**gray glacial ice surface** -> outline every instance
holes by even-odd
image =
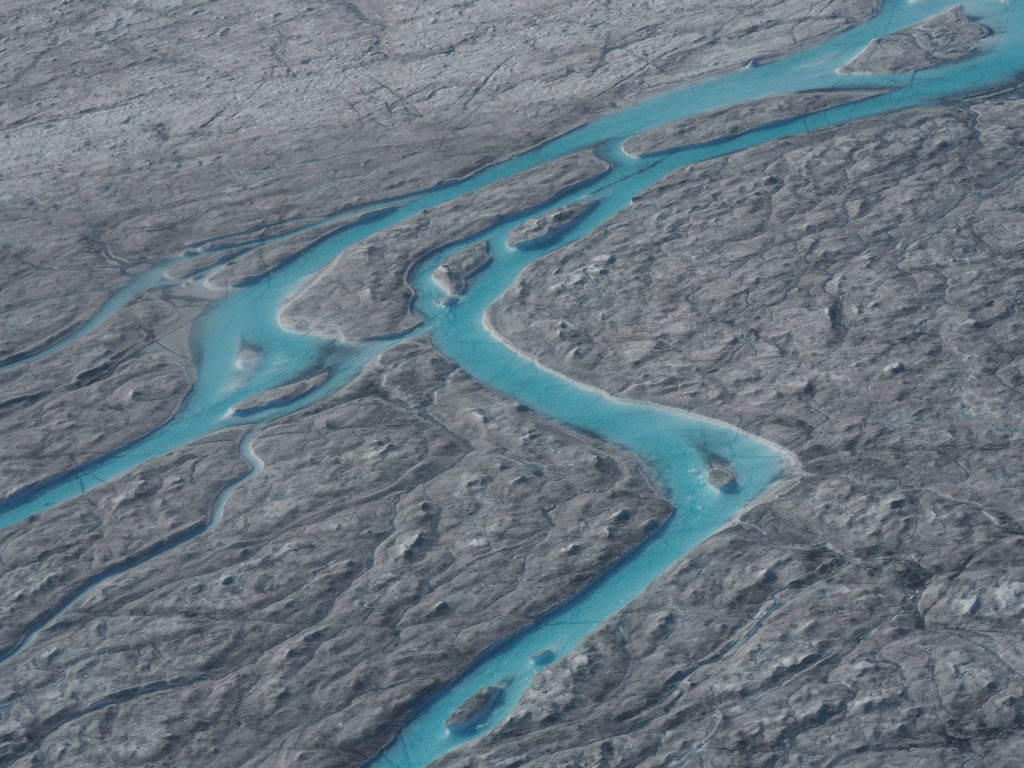
[[[977,52],[983,40],[992,34],[992,30],[968,17],[962,5],[957,6],[909,28],[872,41],[866,48],[839,71],[847,73],[865,73],[878,74],[914,72],[964,58]]]
[[[800,456],[826,479],[815,493],[821,509],[809,510],[804,504],[772,507],[749,515],[744,530],[723,532],[681,565],[691,585],[666,614],[663,592],[622,614],[622,628],[636,641],[625,653],[639,689],[619,697],[613,682],[628,672],[600,649],[553,666],[525,704],[536,707],[537,719],[569,721],[579,710],[580,734],[612,734],[588,747],[556,728],[529,742],[531,755],[554,743],[613,764],[635,764],[660,749],[690,756],[695,738],[683,730],[672,730],[682,720],[717,723],[718,739],[691,759],[737,765],[737,753],[753,762],[781,754],[797,759],[833,742],[829,728],[819,731],[801,727],[830,717],[840,729],[862,722],[877,734],[876,744],[914,744],[922,765],[973,759],[964,746],[937,741],[942,728],[1000,765],[999,750],[1012,757],[1019,739],[986,737],[994,728],[1013,735],[1019,727],[1019,649],[1013,637],[1016,569],[1020,559],[1013,519],[1016,431],[998,421],[1002,413],[1012,426],[1022,368],[1013,350],[1015,260],[1011,256],[1018,244],[1012,201],[1015,189],[993,199],[980,193],[966,199],[960,229],[913,241],[907,249],[915,269],[911,284],[898,268],[893,276],[904,293],[856,302],[844,294],[851,284],[830,274],[823,293],[809,307],[801,284],[777,303],[776,322],[762,353],[759,340],[722,323],[703,328],[677,356],[693,363],[684,375],[664,374],[665,355],[679,347],[672,336],[681,321],[670,313],[617,323],[576,345],[574,357],[587,358],[604,348],[610,356],[621,340],[637,377],[635,394],[654,397],[675,387],[688,396],[696,380],[706,387],[693,398],[700,410],[746,423],[781,442],[801,445]],[[431,374],[410,372],[388,357],[378,382],[369,377],[365,391],[428,422],[412,428],[437,435],[429,450],[442,451],[444,430],[496,442],[475,472],[431,487],[430,499],[414,500],[419,476],[408,452],[421,444],[402,439],[380,439],[355,414],[368,407],[370,416],[387,414],[388,424],[397,422],[388,407],[353,398],[351,409],[328,414],[318,424],[290,423],[294,433],[276,433],[284,449],[262,451],[285,471],[237,504],[236,521],[214,537],[198,539],[181,553],[120,579],[40,635],[41,643],[11,667],[14,693],[1,705],[5,763],[40,758],[96,765],[113,758],[126,764],[240,763],[253,758],[253,751],[285,755],[292,764],[358,759],[386,739],[414,701],[449,678],[467,658],[528,618],[539,606],[526,597],[531,584],[562,580],[568,591],[644,536],[642,524],[658,515],[632,514],[640,529],[623,542],[607,532],[617,533],[618,503],[609,505],[607,527],[585,525],[592,510],[570,487],[553,490],[554,510],[573,533],[533,563],[544,574],[502,606],[522,605],[514,620],[474,623],[446,618],[466,605],[448,596],[434,599],[435,584],[413,584],[417,573],[439,573],[468,562],[457,586],[478,585],[479,573],[492,574],[493,559],[482,558],[465,528],[454,539],[464,551],[426,550],[434,522],[450,515],[451,501],[474,498],[481,506],[493,503],[495,484],[512,488],[554,472],[575,476],[590,462],[549,443],[510,466],[519,472],[496,481],[492,465],[551,428],[506,403],[498,420],[491,411],[474,414],[481,426],[453,428],[442,418],[440,432],[430,433],[431,409],[446,363],[431,362]],[[110,63],[93,71],[81,68],[81,82],[40,82],[29,66],[21,76],[38,96],[38,105],[12,98],[12,150],[4,161],[15,165],[41,157],[33,144],[48,148],[44,160],[62,170],[50,179],[85,170],[66,205],[67,192],[45,187],[39,175],[13,173],[29,191],[5,209],[18,224],[10,279],[2,298],[16,305],[6,314],[4,338],[12,351],[33,349],[76,327],[121,276],[133,274],[145,260],[215,234],[253,230],[247,237],[287,216],[306,217],[313,224],[348,194],[353,200],[392,184],[424,185],[422,182],[459,174],[572,122],[558,115],[570,93],[584,87],[582,99],[607,86],[624,61],[638,60],[637,70],[594,102],[595,111],[620,98],[634,99],[641,88],[657,88],[701,70],[737,66],[745,54],[769,55],[790,45],[789,29],[798,27],[801,41],[831,33],[846,20],[809,14],[797,23],[731,29],[702,7],[708,36],[678,45],[680,25],[696,28],[684,13],[638,35],[602,45],[603,65],[578,75],[568,73],[558,85],[500,91],[512,106],[528,103],[543,114],[545,97],[558,108],[512,140],[518,110],[507,108],[503,120],[478,131],[472,123],[452,142],[464,164],[406,141],[384,168],[373,158],[366,174],[344,170],[357,168],[367,154],[354,148],[358,161],[323,150],[324,144],[350,147],[351,122],[339,121],[335,110],[321,119],[308,119],[322,101],[287,96],[319,91],[338,74],[331,70],[337,51],[309,57],[309,50],[348,43],[347,35],[372,43],[376,33],[385,54],[370,59],[405,76],[416,76],[394,53],[410,42],[436,51],[439,59],[448,41],[420,38],[419,22],[393,25],[379,23],[388,9],[364,2],[345,24],[332,24],[329,9],[262,24],[262,6],[220,3],[209,8],[207,18],[171,14],[141,18],[141,10],[117,10],[129,23],[103,25],[105,10],[88,19],[109,41],[126,36],[167,41],[169,28],[209,25],[210,13],[225,17],[208,31],[218,53],[246,50],[289,77],[245,84],[259,68],[229,70],[213,87],[249,96],[231,103],[172,85],[172,92],[145,92],[138,100],[102,102],[113,86],[103,73],[118,67]],[[926,407],[924,417],[908,405],[861,425],[855,405],[827,421],[811,415],[829,390],[821,377],[807,374],[803,335],[838,343],[859,339],[853,318],[891,311],[898,321],[918,305],[905,297],[924,291],[921,307],[939,306],[926,320],[942,324],[937,352],[905,353],[902,336],[880,363],[889,383],[877,391],[881,403],[902,394],[904,401],[920,386],[906,384],[924,366],[949,371],[949,360],[963,353],[971,363],[946,381],[963,416],[951,425]],[[85,450],[104,451],[102,441],[124,436],[118,409],[73,407],[96,402],[130,407],[129,429],[144,429],[166,418],[167,401],[135,395],[150,385],[141,374],[165,358],[125,363],[140,383],[120,390],[104,379],[105,350],[133,347],[134,333],[115,334],[90,350],[97,363],[78,368],[56,357],[49,367],[40,367],[6,399],[10,412],[54,396],[57,407],[38,410],[52,415],[44,464],[66,455],[71,462]],[[903,251],[902,216],[936,220],[917,206],[947,197],[936,193],[947,176],[925,177],[880,198],[844,199],[837,210],[871,221],[873,211],[890,213],[867,228],[881,240],[872,251],[859,252],[856,238],[842,239],[826,208],[795,192],[791,184],[780,200],[783,229],[801,235],[786,247],[796,247],[796,262],[778,269],[803,271],[822,251],[841,261],[849,253],[860,259],[868,277],[887,246]],[[315,622],[344,585],[355,582],[352,601],[370,596],[385,627],[372,637],[388,638],[391,667],[360,667],[359,648],[347,645],[338,627],[345,623],[327,621],[324,628]],[[989,96],[973,104],[979,129],[994,156],[980,170],[967,161],[947,172],[965,184],[987,174],[997,182],[1012,166],[1020,114],[1014,97]],[[745,239],[721,242],[709,272],[738,291],[717,291],[716,285],[705,291],[714,300],[702,302],[702,292],[682,298],[674,307],[687,311],[694,302],[703,313],[716,302],[739,312],[743,295],[756,299],[778,281],[758,280],[731,259],[744,252]],[[103,554],[69,555],[77,545],[67,536],[42,536],[26,553],[42,572],[22,571],[8,605],[18,606],[24,587],[44,595],[61,578],[45,565],[56,555],[88,567],[104,567]],[[757,382],[715,367],[722,359],[751,362],[744,352],[750,339],[761,361],[779,359],[768,373],[766,414],[777,402],[810,398],[807,414],[750,417],[739,403],[758,393]],[[832,135],[839,146],[829,166],[812,153],[809,162],[821,178],[829,167],[867,174],[882,164],[875,145],[843,128]],[[434,113],[426,91],[398,87],[407,81],[388,78],[395,100],[360,119],[430,125],[414,113]],[[115,532],[96,525],[111,508],[145,510],[137,496],[105,487],[110,499],[93,512],[85,501],[79,528],[99,536],[90,552],[112,551]],[[356,469],[377,483],[392,469],[386,461],[411,462],[414,469],[394,473],[413,486],[387,485],[381,498],[350,500],[352,485],[329,488],[336,472],[348,481]],[[961,142],[969,146],[970,130],[939,124],[892,162],[912,164],[932,150],[941,155]],[[17,53],[34,56],[51,19],[11,6]],[[910,467],[937,482],[939,494],[900,494],[900,481],[872,474],[894,458],[901,473]],[[806,584],[835,590],[819,616],[785,613],[780,605]],[[980,255],[1007,284],[997,289],[966,274],[945,288],[949,258],[970,272]],[[905,555],[897,544],[921,527],[916,514],[943,533],[925,539],[934,552]],[[267,120],[300,107],[304,119],[287,126],[291,145],[286,156],[272,152],[282,130],[266,130]],[[409,651],[425,640],[447,649],[454,635],[456,650],[440,666],[425,672],[421,657]],[[68,91],[98,80],[107,91],[95,87],[83,114],[62,114]],[[870,621],[874,614],[910,616],[926,610],[932,625],[908,630],[896,620],[876,632]],[[750,705],[749,691],[756,682],[792,707],[798,725],[781,709]],[[180,322],[169,313],[147,319],[153,345],[163,344]],[[584,556],[592,541],[612,548],[582,569],[544,570]],[[525,534],[498,521],[484,521],[485,541],[514,541]],[[879,645],[850,649],[824,626],[843,615],[841,630]],[[150,122],[134,104],[153,105],[153,99],[175,98],[162,123]],[[853,743],[847,762],[895,759],[888,751]],[[460,58],[493,54],[485,33],[454,49]],[[352,109],[373,105],[381,77],[348,79],[366,91]],[[358,580],[366,551],[378,555],[385,570],[379,578]],[[480,388],[464,388],[449,401],[455,413],[481,400]],[[706,678],[665,674],[680,658],[692,658]],[[713,229],[748,212],[743,201],[719,208]],[[489,76],[487,90],[523,80],[511,67]],[[61,254],[60,275],[39,268],[32,254]],[[819,437],[834,429],[845,441],[799,443],[794,435],[809,431]],[[12,429],[12,443],[39,448],[26,425]],[[941,561],[974,553],[960,574],[940,569]],[[180,348],[171,356],[186,379],[194,368]],[[17,537],[0,550],[4,568],[16,561]],[[772,630],[769,619],[803,627],[796,637]],[[821,201],[845,193],[802,181]],[[517,743],[514,731],[497,732],[476,754],[488,753],[497,738]],[[92,56],[126,56],[124,47],[87,48]],[[639,496],[638,508],[664,511],[653,493]],[[338,178],[347,179],[341,194],[325,204],[324,187],[338,187]],[[921,643],[935,638],[930,662],[914,654]],[[848,381],[859,381],[856,359],[839,369]],[[727,694],[724,703],[702,697],[696,704],[694,690]],[[148,67],[183,67],[178,59],[150,59]],[[506,553],[513,573],[528,547]],[[925,707],[924,731],[910,720],[915,707]],[[433,551],[434,572],[420,566],[417,557]],[[285,38],[286,45],[252,46],[253,40]],[[774,651],[788,643],[795,649],[791,663]],[[688,632],[694,641],[690,657],[678,652]],[[834,521],[861,521],[837,536]],[[780,554],[807,537],[791,562]],[[652,734],[668,729],[672,736],[658,748]],[[198,497],[193,503],[197,520],[210,502]],[[168,82],[192,82],[192,73],[173,73]],[[323,439],[320,430],[339,430],[352,436]],[[480,595],[478,606],[515,582],[495,586],[496,592]],[[911,713],[886,732],[891,713]],[[81,372],[97,377],[91,385],[75,386]],[[446,8],[431,8],[457,33]],[[517,509],[526,497],[509,493],[506,503]],[[578,334],[575,306],[565,335]],[[838,561],[814,536],[841,549]],[[989,679],[1006,680],[996,693],[988,694]],[[180,556],[196,575],[181,579]],[[99,751],[92,736],[102,731],[108,745]],[[100,148],[102,136],[114,137],[113,152]],[[567,8],[547,24],[577,17]],[[536,733],[532,723],[514,716],[515,725]],[[329,551],[332,536],[352,542]],[[126,552],[144,550],[146,543],[129,541]],[[682,261],[694,251],[665,249]],[[580,287],[604,277],[590,270]],[[664,47],[645,59],[644,48],[658,43]],[[723,563],[750,562],[723,574]],[[795,13],[797,3],[776,11],[783,17]],[[15,538],[36,523],[4,532]],[[41,131],[40,122],[60,126],[60,132]],[[584,719],[594,701],[599,721]],[[56,396],[49,381],[68,382]],[[836,606],[863,605],[851,613],[841,613]],[[915,560],[931,579],[926,590]],[[546,59],[533,55],[531,65],[543,69]],[[328,719],[311,727],[312,711]],[[770,546],[765,546],[756,529],[768,531]],[[61,40],[60,51],[72,50],[75,41]],[[766,650],[748,654],[751,639]],[[339,466],[338,456],[352,459],[353,467]],[[193,173],[184,184],[179,176],[183,167]],[[357,507],[333,507],[343,497]],[[838,562],[842,578],[828,581]],[[612,629],[602,630],[599,642],[606,643]],[[341,516],[354,516],[354,524],[343,526]],[[47,208],[45,216],[32,211],[33,204]],[[585,60],[589,49],[582,44],[577,55]],[[682,616],[687,630],[672,629]],[[890,559],[875,569],[870,559]],[[392,301],[392,291],[381,292],[384,301]],[[905,643],[891,640],[909,631]],[[706,611],[695,621],[695,605]],[[835,679],[808,676],[829,672]],[[551,61],[565,61],[563,49]],[[396,326],[374,319],[385,330]],[[365,622],[367,614],[346,616]]]
[[[605,390],[713,415],[785,445],[803,460],[800,483],[695,549],[631,607],[584,642],[577,655],[544,670],[504,726],[439,765],[497,764],[529,750],[528,766],[546,761],[717,765],[824,764],[839,753],[842,765],[1013,765],[1021,740],[1024,649],[1016,629],[1024,608],[1024,522],[1019,482],[1022,451],[1021,322],[1012,299],[1021,288],[1020,236],[1003,227],[1021,192],[1018,146],[1024,98],[1019,88],[946,106],[916,110],[775,143],[677,171],[592,235],[532,266],[522,276],[528,295],[508,294],[490,313],[498,331],[542,362]],[[606,272],[571,281],[604,252],[618,255]]]

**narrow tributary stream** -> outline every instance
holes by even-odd
[[[630,200],[675,169],[799,133],[924,104],[1009,82],[1024,66],[1024,5],[1018,0],[969,0],[964,9],[994,31],[978,55],[961,62],[907,75],[841,75],[836,70],[859,53],[867,43],[948,9],[951,2],[889,0],[871,21],[787,59],[705,81],[625,109],[456,183],[377,204],[377,214],[353,221],[259,281],[239,287],[213,303],[193,326],[192,341],[197,366],[196,383],[178,414],[165,425],[113,453],[23,491],[0,509],[0,528],[61,503],[152,459],[231,425],[248,424],[256,427],[313,404],[346,384],[385,349],[428,332],[439,350],[476,379],[553,419],[590,432],[635,453],[649,465],[677,511],[644,545],[623,559],[586,590],[481,656],[461,677],[421,707],[373,766],[424,766],[456,746],[487,731],[508,714],[540,668],[558,660],[699,542],[721,527],[781,476],[794,460],[778,447],[726,425],[673,409],[615,398],[570,380],[515,351],[489,330],[484,314],[532,261],[584,236],[630,205]],[[280,326],[277,314],[295,290],[345,248],[417,214],[553,160],[591,148],[612,165],[608,172],[557,196],[541,208],[509,215],[501,223],[453,243],[416,267],[412,281],[417,294],[415,308],[425,321],[411,332],[357,347],[290,332]],[[884,92],[862,100],[757,127],[728,139],[637,157],[622,152],[622,141],[652,128],[749,100],[806,90],[857,88]],[[431,278],[432,269],[459,249],[486,241],[495,258],[458,301],[451,301]],[[509,231],[533,216],[578,202],[594,203],[582,219],[557,233],[542,247],[518,250],[505,244]],[[164,272],[193,256],[188,253],[170,265],[149,271],[121,290],[74,337],[13,365],[47,356],[88,333],[139,293],[169,282]],[[252,395],[322,372],[329,374],[325,382],[299,398],[237,413],[232,408]],[[487,685],[503,691],[472,726],[453,734],[443,724],[458,706]],[[736,475],[737,485],[724,493],[708,484],[704,466],[709,452],[726,459]],[[256,348],[261,352],[239,367],[239,351]]]

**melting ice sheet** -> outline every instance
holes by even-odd
[[[940,13],[954,5],[936,0],[889,0],[873,20],[788,59],[703,82],[620,111],[465,180],[391,201],[377,216],[352,222],[259,282],[242,285],[212,305],[194,327],[192,341],[198,366],[196,385],[179,413],[161,428],[107,456],[23,491],[0,509],[0,526],[8,525],[78,495],[149,460],[227,426],[265,423],[310,405],[346,384],[385,349],[420,334],[430,333],[439,349],[476,379],[546,415],[631,450],[648,464],[677,509],[674,515],[646,544],[618,563],[591,587],[481,657],[464,675],[420,708],[374,766],[422,767],[464,741],[486,732],[511,710],[539,668],[564,656],[601,622],[625,605],[690,549],[731,519],[776,479],[792,459],[778,448],[726,425],[670,409],[614,398],[560,376],[509,348],[486,327],[485,312],[531,261],[582,237],[629,205],[632,198],[676,168],[802,132],[922,104],[1009,81],[1024,65],[1024,4],[1019,0],[968,0],[964,8],[995,32],[978,55],[954,64],[908,75],[843,75],[837,71],[870,41]],[[345,248],[421,212],[552,160],[592,147],[613,165],[608,173],[564,193],[542,209],[515,216],[459,242],[420,265],[412,277],[424,323],[411,333],[357,347],[287,332],[276,320],[291,293]],[[664,124],[757,98],[828,88],[888,89],[885,93],[790,120],[774,122],[725,139],[638,158],[621,152],[624,139]],[[453,303],[429,277],[434,267],[455,250],[486,240],[495,260],[475,278],[467,294]],[[519,250],[506,246],[507,232],[533,216],[573,203],[592,203],[585,216],[539,248]],[[113,297],[98,315],[69,340],[14,364],[23,364],[55,352],[85,334],[137,294],[168,279],[152,269]],[[285,403],[274,399],[264,408],[233,410],[246,398],[326,371],[324,383]],[[486,686],[503,686],[503,695],[486,698],[491,706],[457,736],[443,724],[462,703]],[[711,453],[726,460],[737,477],[735,486],[720,492],[706,482],[706,457]]]

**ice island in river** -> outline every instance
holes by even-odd
[[[234,223],[164,262],[125,261],[131,228],[113,248],[96,226],[89,237],[128,280],[91,309],[86,302],[49,344],[12,351],[2,372],[13,448],[40,442],[31,425],[77,433],[70,450],[17,453],[3,512],[4,663],[10,683],[0,702],[4,765],[50,756],[99,765],[90,732],[106,733],[118,764],[460,764],[587,759],[618,766],[653,760],[731,765],[813,757],[842,730],[846,765],[913,748],[924,764],[1012,754],[1019,713],[1012,626],[1021,530],[1010,501],[992,502],[1018,440],[1015,318],[1014,139],[1021,6],[981,0],[961,6],[896,2],[847,18],[806,16],[820,27],[743,67],[727,44],[719,70],[648,100],[616,108],[537,146],[421,183],[317,217],[302,210],[250,234]],[[386,25],[387,9],[355,9],[356,27],[422,35],[421,19]],[[929,668],[936,694],[910,682]],[[741,523],[709,537],[755,501]],[[972,640],[971,632],[996,633],[992,646]],[[960,404],[955,425],[939,398]],[[47,393],[39,381],[71,381]]]

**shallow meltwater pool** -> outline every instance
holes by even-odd
[[[372,765],[411,768],[426,765],[456,747],[487,732],[509,714],[539,669],[563,658],[592,631],[638,595],[679,558],[729,521],[795,466],[795,458],[774,445],[726,424],[677,410],[613,397],[565,377],[512,349],[487,326],[486,312],[531,262],[588,234],[625,208],[635,196],[680,167],[814,129],[920,105],[1007,82],[1024,66],[1024,5],[1018,0],[970,0],[964,10],[994,31],[972,58],[911,74],[883,75],[842,74],[838,71],[871,41],[952,8],[954,3],[887,1],[874,19],[792,57],[695,84],[620,111],[459,182],[377,204],[378,211],[348,223],[276,271],[215,301],[194,325],[192,339],[197,365],[196,385],[175,417],[152,433],[100,459],[24,490],[0,509],[0,526],[11,524],[69,499],[154,458],[231,425],[261,425],[314,403],[345,385],[386,349],[428,333],[440,351],[477,380],[544,415],[632,451],[646,463],[676,508],[670,520],[585,590],[484,654],[455,681],[422,705]],[[607,173],[567,190],[540,209],[513,216],[450,245],[416,266],[411,278],[423,323],[411,332],[361,345],[347,345],[283,329],[277,314],[297,288],[348,247],[424,211],[553,160],[592,148],[612,166]],[[863,89],[873,94],[863,99],[763,124],[723,139],[635,157],[621,150],[626,139],[665,124],[759,98],[826,89]],[[487,243],[493,258],[458,299],[451,297],[431,278],[435,268],[453,254],[477,243]],[[577,203],[590,206],[577,222],[519,250],[507,245],[508,232],[535,216]],[[144,274],[114,295],[100,313],[69,339],[12,366],[51,354],[94,329],[133,297],[167,280],[165,267]],[[236,408],[250,397],[319,374],[318,384],[292,399],[271,399],[257,407]],[[709,456],[726,480],[709,483]]]

